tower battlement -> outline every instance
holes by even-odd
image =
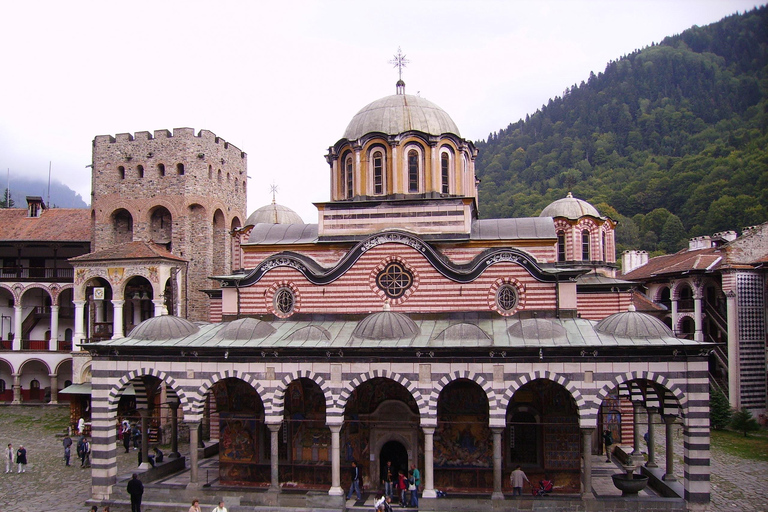
[[[154,132],[144,131],[139,131],[134,134],[128,133],[119,133],[115,135],[99,135],[94,138],[93,143],[94,152],[98,148],[108,145],[123,144],[127,144],[126,151],[130,148],[132,143],[136,143],[135,147],[140,149],[142,143],[166,141],[173,139],[175,142],[182,141],[200,141],[210,143],[217,145],[230,154],[230,158],[240,158],[244,159],[247,157],[246,153],[209,130],[201,129],[196,135],[193,128],[183,127],[174,128],[172,133],[168,129],[154,130]]]

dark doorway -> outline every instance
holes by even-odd
[[[383,478],[386,473],[386,461],[392,461],[393,476],[396,480],[398,470],[403,470],[407,475],[408,463],[408,457],[406,448],[400,442],[394,441],[390,441],[385,443],[380,452],[380,474]]]

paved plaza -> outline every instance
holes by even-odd
[[[1,406],[0,411],[0,442],[4,448],[10,441],[16,450],[22,443],[27,450],[29,464],[26,473],[18,474],[15,467],[12,474],[0,473],[0,512],[72,512],[89,510],[85,503],[90,496],[90,470],[80,468],[73,445],[72,467],[64,466],[61,428],[66,422],[68,406]],[[712,511],[768,512],[768,463],[737,458],[712,447]],[[619,493],[606,485],[598,475],[608,475],[619,470],[613,464],[605,464],[602,457],[594,457],[594,490],[599,495]],[[127,454],[118,449],[118,476],[129,475],[137,465],[137,452],[132,449]],[[683,466],[682,432],[678,426],[675,435],[676,474],[682,478]],[[151,490],[145,493],[143,512],[157,512],[170,510],[152,505]],[[656,451],[659,466],[664,467],[663,435],[656,435],[661,438]],[[129,512],[130,506],[111,506],[111,512]],[[114,496],[127,501],[128,497],[122,488]],[[201,478],[206,479],[205,465],[215,461],[207,461],[201,468]],[[188,450],[187,444],[180,444],[180,450],[184,455]],[[188,504],[179,504],[179,512],[187,511]],[[209,512],[210,508],[204,508],[204,512]]]

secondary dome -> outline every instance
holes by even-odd
[[[379,99],[362,108],[352,119],[346,129],[343,138],[349,140],[356,140],[369,133],[377,132],[389,135],[395,135],[410,131],[418,131],[435,136],[450,133],[460,137],[460,133],[456,125],[448,114],[442,109],[433,103],[418,96],[402,94],[397,94]]]
[[[304,224],[303,219],[295,212],[289,208],[273,202],[254,211],[247,219],[245,223],[246,226],[260,224]]]
[[[587,215],[599,218],[601,217],[596,208],[586,201],[576,198],[569,192],[566,197],[553,202],[543,209],[539,216],[542,217],[563,217],[568,219],[575,220]]]
[[[622,337],[647,338],[657,338],[674,337],[673,331],[660,320],[652,316],[645,313],[637,312],[634,305],[630,305],[627,312],[617,313],[611,315],[602,320],[595,326],[595,330],[601,333]]]
[[[371,314],[366,317],[358,323],[353,332],[353,335],[358,338],[373,340],[380,339],[390,339],[411,338],[419,334],[420,330],[413,320],[404,314],[390,311],[386,303],[384,311]]]
[[[508,333],[512,336],[518,338],[535,340],[538,339],[558,339],[565,338],[567,334],[565,328],[549,319],[543,318],[529,318],[518,321],[508,328]]]
[[[276,329],[268,323],[254,318],[243,318],[230,322],[227,326],[222,329],[221,337],[226,340],[239,340],[262,339],[274,333]]]
[[[181,338],[197,333],[199,328],[191,322],[185,319],[169,315],[162,315],[147,319],[139,324],[130,332],[129,337],[140,340],[157,341]]]

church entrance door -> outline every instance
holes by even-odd
[[[396,480],[397,476],[397,472],[401,470],[407,474],[408,464],[408,454],[405,446],[401,443],[397,441],[388,441],[383,446],[381,450],[379,459],[380,463],[380,475],[386,475],[386,461],[392,461],[393,476]]]

